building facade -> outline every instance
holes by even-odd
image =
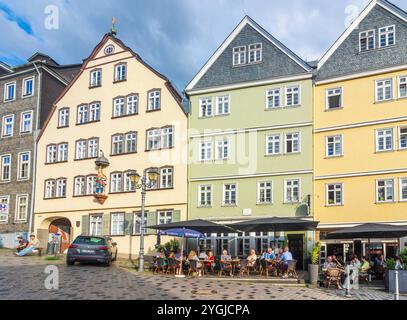
[[[181,103],[181,98],[168,79],[156,71],[110,32],[102,40],[84,62],[78,75],[56,101],[51,114],[38,139],[38,152],[35,212],[35,230],[41,242],[47,242],[50,234],[57,232],[61,234],[61,251],[65,250],[73,239],[80,234],[111,236],[118,245],[119,254],[138,253],[141,224],[141,198],[140,191],[129,177],[129,172],[134,169],[141,175],[150,168],[159,168],[159,181],[147,191],[146,208],[146,219],[148,226],[186,219],[187,201],[187,137],[187,117]],[[155,232],[147,228],[146,252],[153,250],[156,240]],[[97,167],[94,160],[102,156],[110,165]]]
[[[340,228],[368,222],[400,224],[407,224],[407,86],[407,13],[386,1],[379,0],[371,2],[324,56],[319,63],[316,78],[314,101],[314,117],[315,125],[314,146],[315,176],[314,191],[315,219],[320,222],[319,228],[323,242],[323,256],[336,253],[348,257],[354,252],[359,255],[367,253],[365,243],[360,243],[354,246],[352,240],[339,242],[323,240],[325,233]],[[376,239],[371,249],[373,254],[379,252],[393,256],[397,239],[387,241]]]
[[[309,206],[312,188],[312,68],[250,18],[246,16],[204,66],[186,88],[190,101],[189,130],[190,155],[189,172],[189,219],[204,219],[227,223],[266,217],[311,217],[312,210]],[[251,247],[261,252],[271,245],[283,245],[290,241],[299,261],[312,240],[312,235],[304,233],[289,234],[253,233],[247,234],[212,235],[201,247],[210,247],[219,255],[224,247],[233,255],[246,255]]]
[[[79,65],[62,66],[46,55],[37,53],[28,59],[26,64],[14,67],[10,67],[0,62],[0,201],[0,247],[15,247],[17,234],[25,236],[31,231],[33,203],[33,182],[35,178],[35,163],[36,147],[35,140],[51,109],[52,103],[79,70]]]

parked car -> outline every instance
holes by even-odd
[[[93,236],[78,236],[73,242],[70,246],[67,253],[67,259],[66,261],[67,265],[73,265],[78,262],[101,263],[110,266],[112,261],[116,260],[118,251],[117,247],[117,243],[113,242],[111,238],[107,237]]]

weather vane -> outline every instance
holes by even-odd
[[[111,34],[113,35],[117,35],[117,30],[115,26],[115,25],[117,21],[115,17],[112,17],[112,21]]]

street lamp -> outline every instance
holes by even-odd
[[[141,189],[141,221],[140,240],[139,263],[139,272],[144,272],[144,230],[145,212],[145,208],[146,190],[151,188],[155,186],[157,182],[159,175],[158,168],[151,168],[144,170],[142,178],[136,171],[132,171],[128,173],[129,178],[135,189]],[[146,178],[148,173],[148,179]]]

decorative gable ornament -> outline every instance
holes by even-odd
[[[106,194],[106,188],[108,180],[106,176],[103,171],[103,169],[104,169],[110,165],[109,161],[108,160],[104,155],[103,151],[100,151],[100,156],[96,159],[95,163],[98,169],[98,174],[96,178],[95,194],[94,196],[98,202],[102,205],[104,204],[108,197]]]

